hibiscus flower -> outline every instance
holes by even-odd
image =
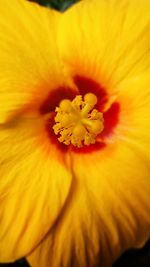
[[[113,261],[125,250],[132,247],[141,247],[150,236],[150,118],[149,114],[150,94],[150,0],[85,0],[75,5],[64,13],[60,13],[23,0],[0,0],[0,96],[1,100],[0,117],[0,145],[1,149],[0,164],[0,262],[10,262],[25,256],[32,267],[93,267],[97,266],[110,267]]]

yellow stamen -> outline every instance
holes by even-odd
[[[97,98],[93,93],[89,93],[84,96],[84,101],[81,95],[76,96],[72,101],[65,99],[60,102],[59,107],[56,107],[56,111],[57,113],[54,119],[55,120],[55,124],[53,127],[55,134],[61,136],[57,139],[61,142],[67,145],[71,144],[78,147],[82,147],[84,145],[88,145],[96,143],[96,136],[104,129],[103,122],[103,114],[97,110],[93,109],[97,102]]]

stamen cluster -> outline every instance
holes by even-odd
[[[96,109],[93,109],[97,102],[97,98],[93,93],[89,93],[84,96],[84,100],[81,95],[77,95],[71,102],[69,99],[65,99],[60,102],[59,107],[56,107],[56,115],[54,119],[56,124],[53,127],[55,134],[59,136],[58,140],[63,143],[67,145],[71,144],[78,147],[83,147],[81,146],[86,145],[95,144],[97,135],[104,129],[103,122],[103,114]]]

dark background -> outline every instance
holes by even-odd
[[[114,263],[112,267],[150,267],[150,239],[145,246],[141,249],[134,250],[130,250],[125,253]],[[38,3],[41,5],[46,6],[50,8],[54,8],[60,11],[60,12],[64,12],[68,7],[75,3],[79,1],[80,0],[30,0],[28,1],[33,1]],[[0,264],[0,267],[29,267],[29,266],[25,259],[20,259],[14,263],[6,264]],[[40,266],[38,267],[42,267],[44,266]]]
[[[67,8],[73,4],[78,2],[80,0],[27,0],[29,1],[36,2],[40,4],[41,5],[46,6],[52,8],[53,8],[62,12],[66,10]]]

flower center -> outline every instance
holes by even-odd
[[[65,99],[60,102],[59,107],[56,107],[55,111],[57,113],[54,119],[56,124],[53,127],[54,133],[59,136],[58,140],[66,145],[70,145],[71,144],[78,147],[82,147],[84,145],[88,145],[96,143],[96,138],[99,133],[101,133],[104,127],[103,124],[103,114],[96,109],[93,109],[97,102],[97,98],[93,93],[89,93],[85,95],[83,99],[81,95],[76,96],[71,102],[69,99]]]

